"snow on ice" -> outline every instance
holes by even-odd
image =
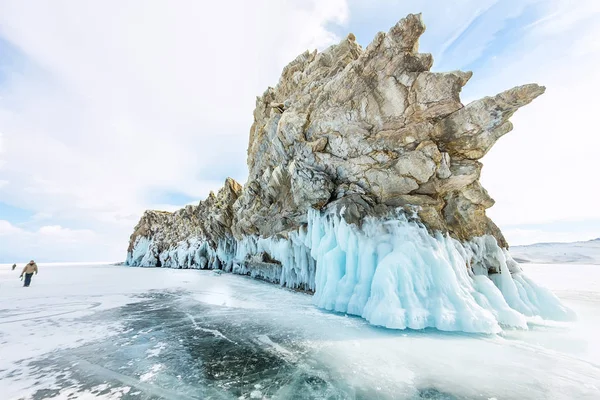
[[[576,310],[580,318],[574,322],[551,322],[528,317],[528,330],[506,329],[499,335],[448,333],[433,329],[405,331],[375,328],[363,319],[322,310],[313,306],[314,296],[231,274],[216,275],[212,271],[176,270],[161,268],[138,269],[104,265],[41,266],[31,288],[24,288],[10,265],[0,266],[0,288],[3,300],[0,310],[0,392],[5,400],[29,399],[228,398],[288,398],[473,399],[600,399],[600,349],[597,337],[600,324],[598,315],[600,270],[594,266],[524,266],[534,279],[552,288],[566,304]],[[485,275],[477,275],[495,291],[501,293]]]

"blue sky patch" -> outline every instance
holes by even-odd
[[[148,196],[148,201],[155,204],[166,204],[179,206],[183,206],[190,203],[197,203],[200,199],[181,192],[164,190],[166,191],[152,190]]]
[[[0,86],[4,84],[7,80],[10,73],[15,71],[22,70],[25,57],[21,52],[10,43],[0,36]]]
[[[0,220],[5,220],[9,222],[14,225],[24,223],[28,221],[35,213],[32,211],[26,209],[13,206],[4,202],[0,202]]]

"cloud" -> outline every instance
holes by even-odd
[[[17,233],[20,233],[21,231],[20,229],[14,226],[9,222],[4,220],[0,220],[0,236],[6,236]]]
[[[103,237],[88,229],[71,229],[56,225],[49,225],[43,226],[36,230],[27,230],[16,226],[5,220],[0,220],[0,241],[3,247],[0,253],[0,263],[23,262],[31,258],[47,262],[77,259],[82,261],[89,260],[117,261],[120,259],[110,259],[110,245],[103,244]]]
[[[52,216],[51,221],[61,225],[112,233],[110,242],[119,244],[123,257],[129,234],[144,209],[163,207],[173,209],[183,204],[153,204],[157,193],[181,193],[180,198],[201,198],[220,187],[228,175],[244,182],[246,177],[245,158],[255,96],[275,83],[284,65],[308,48],[322,48],[340,40],[326,26],[344,22],[348,15],[345,1],[306,0],[297,2],[244,1],[211,3],[190,1],[173,4],[146,1],[82,3],[61,1],[50,4],[40,3],[33,9],[17,1],[1,2],[0,7],[0,37],[13,48],[6,52],[14,59],[0,61],[4,75],[0,84],[1,178],[8,181],[0,195],[0,201],[33,211],[39,216]],[[198,175],[198,171],[213,171],[216,163],[219,171],[208,178]],[[40,221],[33,217],[30,228],[38,228]]]
[[[596,135],[590,122],[600,106],[596,93],[600,90],[600,77],[597,72],[600,62],[600,50],[597,45],[597,38],[600,33],[600,3],[593,1],[580,1],[581,12],[575,13],[567,1],[555,1],[545,10],[548,14],[524,31],[522,37],[489,62],[480,75],[480,79],[509,87],[520,83],[539,82],[547,87],[546,93],[513,117],[514,131],[503,137],[484,159],[482,182],[497,202],[488,214],[501,225],[571,219],[600,218],[600,212],[596,199],[600,198],[600,186],[593,183],[597,165],[597,150],[600,146],[600,136]]]

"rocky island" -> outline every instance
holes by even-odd
[[[493,333],[505,327],[527,328],[526,317],[535,316],[552,319],[569,319],[573,315],[553,294],[531,281],[510,256],[507,242],[498,228],[485,214],[494,202],[480,183],[481,159],[499,138],[513,129],[509,117],[543,93],[545,88],[536,84],[523,85],[463,106],[458,95],[472,73],[459,71],[431,73],[432,55],[418,52],[418,41],[425,29],[420,15],[408,15],[386,33],[379,33],[364,50],[351,35],[320,53],[306,51],[284,68],[278,84],[257,98],[248,146],[249,178],[244,186],[229,178],[220,190],[195,206],[188,206],[176,212],[146,211],[131,236],[126,263],[131,266],[216,269],[248,275],[288,287],[314,292],[314,304],[325,309],[362,316],[373,324],[397,329],[434,327],[438,329]]]

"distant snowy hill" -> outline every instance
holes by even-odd
[[[524,263],[549,263],[553,264],[557,263],[564,264],[600,264],[600,238],[592,240],[580,242],[566,243],[544,243],[522,246],[515,246],[510,248],[510,253],[516,261]]]

